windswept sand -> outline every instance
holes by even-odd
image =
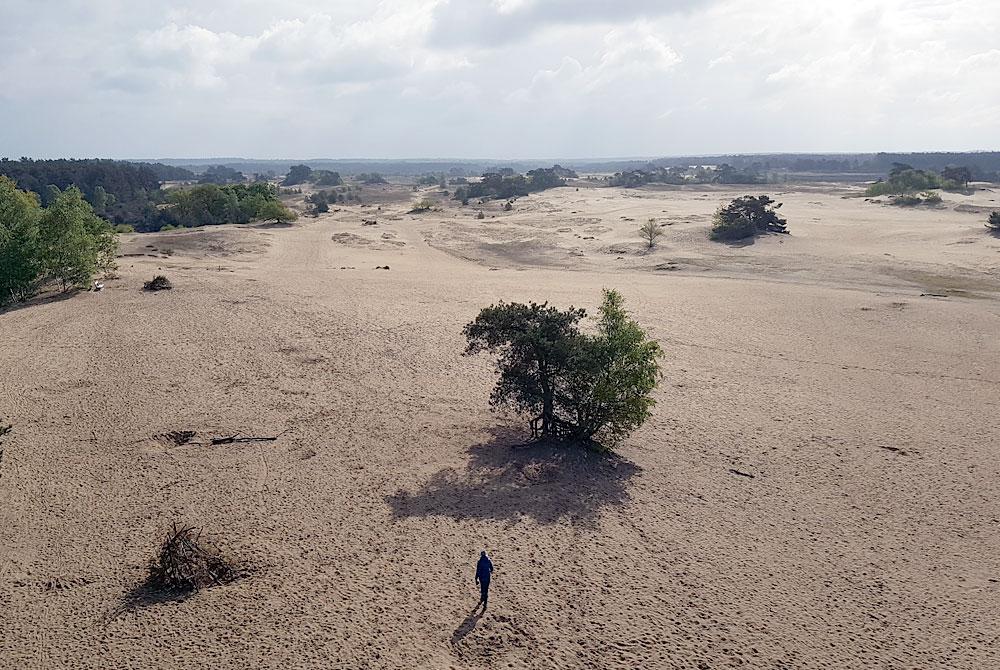
[[[1000,668],[1000,240],[986,234],[982,212],[1000,193],[951,196],[940,210],[901,210],[850,197],[847,187],[819,186],[780,193],[793,235],[764,237],[748,247],[710,243],[704,238],[712,210],[736,191],[565,189],[519,200],[508,214],[492,203],[478,221],[475,206],[407,216],[408,198],[389,190],[382,209],[355,206],[287,227],[242,227],[128,236],[119,278],[104,290],[0,314],[0,416],[15,424],[0,466],[0,668],[522,668]],[[535,300],[593,308],[611,285],[623,291],[633,311],[668,351],[655,416],[621,448],[621,460],[511,447],[523,438],[522,422],[488,411],[493,371],[487,358],[462,358],[461,327],[494,300]],[[173,520],[197,524],[252,570],[247,578],[182,600],[119,610]],[[154,437],[170,430],[197,430],[198,440],[225,434],[282,435],[273,443],[177,446]],[[490,610],[475,618],[474,559],[485,546],[497,565]],[[645,253],[634,231],[649,216],[667,224],[659,249]],[[145,295],[140,284],[162,268],[175,290]]]

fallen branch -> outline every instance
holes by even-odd
[[[238,433],[230,436],[219,437],[211,439],[211,445],[217,445],[239,443],[276,441],[283,433],[288,431],[284,431],[275,436],[240,436]]]
[[[212,438],[211,443],[213,445],[263,441],[274,441],[278,439],[277,436],[271,437],[240,437],[233,435],[235,436],[229,436],[216,438]]]
[[[755,478],[755,475],[735,469],[731,468],[730,467],[729,471],[734,474],[745,477],[750,478]]]

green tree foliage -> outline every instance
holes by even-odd
[[[775,201],[766,195],[756,196],[747,195],[733,200],[729,205],[719,208],[715,214],[712,228],[708,237],[714,240],[736,240],[770,232],[777,233],[787,233],[786,220],[778,216],[776,210],[781,207],[781,202],[771,207]]]
[[[38,235],[38,224],[41,213],[37,194],[18,190],[15,183],[7,177],[0,177],[0,307],[28,298],[42,269],[39,256]]]
[[[169,199],[172,206],[164,213],[164,222],[179,227],[193,227],[231,223],[247,223],[258,220],[274,220],[287,221],[294,220],[295,215],[278,202],[276,187],[266,182],[256,182],[249,184],[235,184],[224,186],[203,184],[188,188],[171,190]]]
[[[63,290],[87,284],[98,269],[112,269],[117,248],[117,239],[110,225],[95,215],[91,206],[85,200],[81,191],[75,187],[70,187],[61,193],[52,205],[45,209],[39,222],[39,244],[42,266],[48,276],[61,282]]]
[[[658,238],[663,235],[663,231],[654,219],[650,218],[639,228],[639,233],[643,240],[647,242],[648,248],[652,249],[656,244]]]
[[[297,215],[276,200],[272,200],[264,203],[257,211],[254,217],[255,220],[266,221],[274,221],[277,223],[285,223],[293,221],[297,219]]]
[[[956,190],[960,188],[958,183],[929,171],[915,169],[905,164],[895,163],[886,181],[880,180],[870,185],[866,191],[866,196],[873,197],[883,195],[904,195],[934,189]]]
[[[664,353],[656,341],[648,339],[644,331],[625,309],[623,296],[615,290],[605,290],[598,320],[597,335],[580,337],[572,363],[564,396],[560,395],[557,402],[570,418],[570,438],[577,441],[593,442],[595,436],[608,447],[617,444],[648,419],[655,401],[651,395],[661,378],[659,360]]]
[[[213,184],[205,184],[188,188],[171,190],[169,196],[169,201],[172,206],[169,210],[169,219],[172,224],[183,227],[193,227],[245,222],[240,212],[239,201],[236,195],[231,189]]]
[[[987,227],[994,231],[1000,231],[1000,211],[993,211],[989,216],[986,223]]]
[[[483,309],[475,320],[465,327],[467,356],[485,351],[496,354],[499,377],[490,398],[491,406],[509,408],[532,416],[530,423],[533,437],[588,444],[603,441],[605,446],[613,446],[647,419],[654,401],[650,396],[660,377],[658,360],[663,355],[658,343],[650,340],[625,310],[623,297],[614,290],[605,292],[596,334],[581,333],[578,323],[587,315],[583,309],[560,310],[547,304],[500,303]]]
[[[971,170],[967,167],[961,166],[947,166],[941,172],[941,176],[945,179],[960,185],[964,188],[967,188],[969,183],[973,178]]]
[[[308,165],[302,164],[290,166],[287,174],[281,184],[283,186],[291,186],[303,184],[309,181],[312,176],[312,170]]]

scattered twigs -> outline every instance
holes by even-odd
[[[195,528],[174,523],[171,528],[158,553],[149,563],[149,573],[146,586],[157,591],[177,593],[190,593],[204,588],[226,584],[239,577],[239,571],[222,557],[217,550],[202,541],[201,532]]]

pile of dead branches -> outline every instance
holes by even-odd
[[[202,539],[200,531],[192,527],[174,523],[160,548],[158,555],[150,562],[147,586],[160,592],[183,593],[195,592],[203,588],[227,584],[240,577],[240,571],[220,555],[219,551]]]
[[[144,283],[143,290],[148,291],[152,291],[169,290],[173,288],[171,283],[164,275],[157,275],[151,280]]]

